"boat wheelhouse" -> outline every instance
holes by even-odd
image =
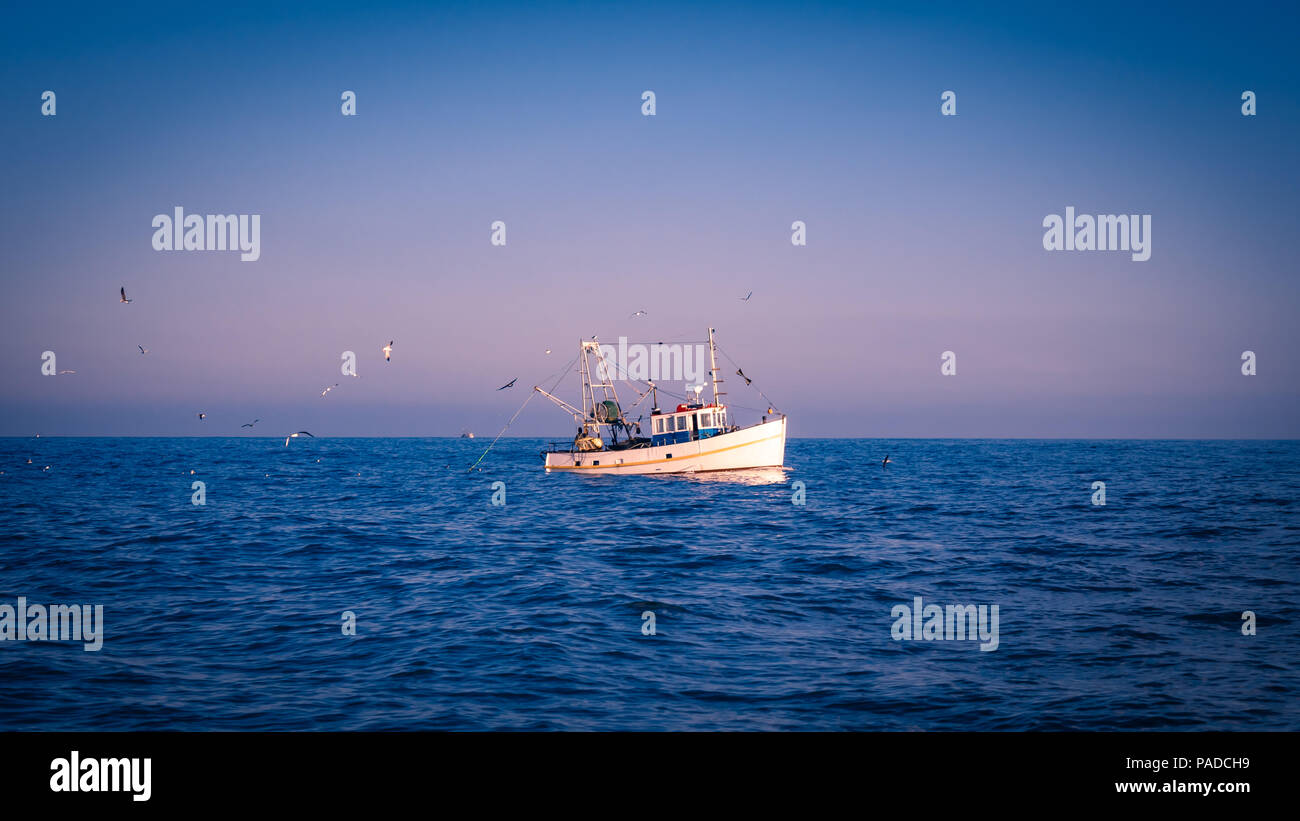
[[[580,344],[579,360],[583,383],[582,406],[570,405],[538,387],[533,389],[570,412],[578,426],[572,442],[557,443],[543,453],[545,470],[625,474],[646,474],[733,470],[783,466],[786,425],[785,415],[769,409],[776,418],[745,427],[735,424],[722,398],[712,329],[708,331],[713,400],[706,403],[701,396],[705,386],[688,387],[687,396],[673,411],[659,409],[657,384],[645,381],[643,392],[626,379],[622,380],[640,394],[638,401],[626,410],[620,405],[614,383],[615,375],[594,338]],[[653,402],[648,419],[642,414],[633,422],[628,415],[648,397]],[[593,369],[588,358],[595,358],[598,366]]]
[[[679,404],[675,412],[652,413],[650,421],[651,446],[685,443],[694,440],[705,439],[727,432],[726,408],[715,404],[704,405],[696,403]]]

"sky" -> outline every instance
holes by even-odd
[[[549,387],[582,340],[697,341],[715,327],[720,346],[788,416],[791,436],[1293,438],[1300,435],[1299,287],[1293,249],[1300,176],[1294,5],[1174,6],[928,3],[914,11],[857,4],[281,4],[199,7],[36,5],[10,9],[0,30],[0,282],[0,435],[275,435],[304,428],[326,436],[495,435],[538,383]],[[1151,214],[1151,259],[1136,263],[1124,252],[1045,251],[1043,218],[1072,206],[1080,214]],[[261,258],[244,263],[236,252],[154,250],[152,219],[179,206],[193,214],[260,214]],[[508,431],[512,435],[566,436],[573,428],[566,413],[536,398]],[[741,409],[767,405],[732,378],[729,399]],[[359,379],[340,377],[341,353],[356,352]],[[43,352],[76,374],[42,375]],[[555,392],[576,403],[579,382],[570,375]],[[1255,91],[1257,115],[1242,116],[1242,91]],[[355,91],[357,116],[341,115],[343,91]],[[941,94],[956,93],[957,116],[941,115]],[[956,353],[957,374],[941,375],[942,352]],[[56,115],[41,115],[43,91],[56,92]],[[791,244],[793,221],[806,223],[807,245]],[[490,243],[495,220],[507,223],[506,245]],[[641,114],[644,90],[656,93],[656,115]],[[1241,374],[1246,350],[1256,352],[1256,375]]]

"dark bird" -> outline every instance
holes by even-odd
[[[882,462],[882,466],[886,465],[891,463],[891,460],[889,458],[889,454],[887,454]]]
[[[137,345],[140,351],[141,356],[142,355],[146,354],[150,351],[147,349],[143,348],[143,346]]]
[[[241,425],[241,428],[247,427],[250,428],[254,426],[261,418],[256,418],[252,422]]]
[[[200,413],[197,413],[197,417],[202,421],[206,419],[206,413],[202,412],[198,412]]]
[[[124,286],[120,287],[120,302],[124,304],[129,304],[134,300],[126,298]]]
[[[300,436],[307,436],[315,439],[314,435],[309,432],[305,431],[300,431],[291,434],[286,437],[285,442],[285,446],[287,447],[290,439],[299,437]]]
[[[751,384],[752,380],[743,374],[743,370],[738,369],[736,373],[745,381],[747,386]]]
[[[381,349],[385,356],[386,362],[389,362],[391,358],[391,353],[393,348],[394,342],[390,340],[388,344]]]
[[[752,291],[750,291],[745,297],[742,298],[738,298],[742,301],[748,301],[752,295]]]
[[[497,389],[498,391],[510,388],[517,382],[517,376],[508,383]]]

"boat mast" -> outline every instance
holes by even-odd
[[[718,377],[718,370],[716,362],[716,349],[714,341],[714,329],[709,327],[709,338],[711,371],[711,375],[713,386],[713,403],[715,407],[720,405],[719,397],[727,395],[725,393],[718,390],[718,386],[723,380]]]
[[[580,406],[582,410],[584,432],[586,427],[586,418],[594,402],[590,399],[589,395],[594,397],[594,393],[591,389],[591,383],[587,353],[587,345],[586,341],[580,341],[580,361],[581,391]]]

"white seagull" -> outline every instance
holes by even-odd
[[[290,439],[299,437],[304,435],[315,439],[314,435],[309,432],[305,431],[300,431],[291,434],[286,437],[285,442],[285,446],[287,447]]]
[[[385,356],[386,362],[390,361],[391,357],[391,353],[393,348],[394,342],[390,340],[388,344],[381,349]]]
[[[328,392],[329,392],[340,385],[336,382],[334,385],[326,387],[321,393],[321,397],[324,398]]]

